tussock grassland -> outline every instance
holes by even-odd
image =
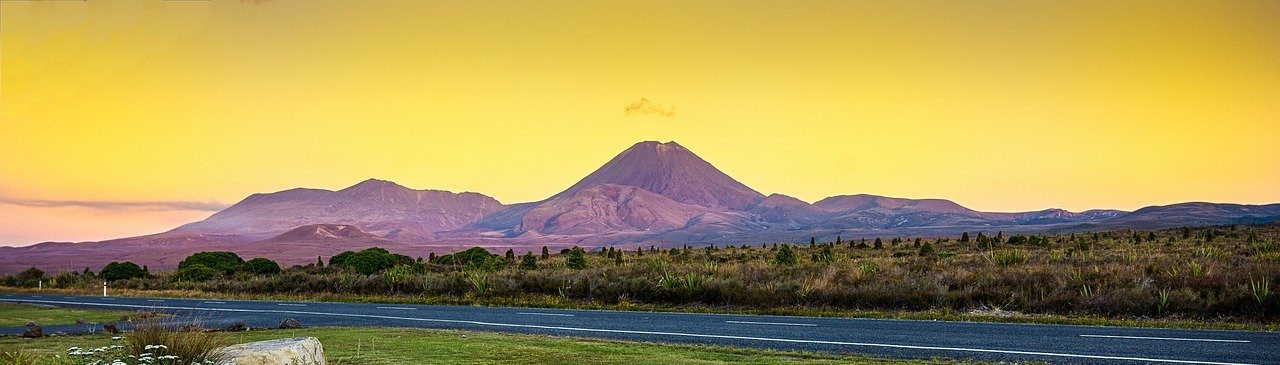
[[[1280,277],[1280,224],[1258,226],[1231,226],[1142,231],[1119,231],[1057,235],[1005,235],[998,232],[969,232],[966,236],[937,239],[844,237],[828,242],[805,239],[799,244],[761,243],[668,249],[630,246],[541,255],[541,247],[505,255],[463,255],[417,260],[401,257],[380,268],[327,265],[295,266],[274,274],[256,274],[242,271],[193,282],[165,272],[116,282],[111,286],[127,294],[527,306],[651,310],[679,310],[812,315],[855,315],[880,317],[1219,328],[1276,329],[1280,300],[1271,289]],[[81,273],[60,273],[51,286],[69,291],[93,292],[96,281]],[[23,285],[9,276],[0,281],[14,288]]]

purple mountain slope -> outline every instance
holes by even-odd
[[[1188,226],[1270,222],[1280,220],[1280,204],[1258,205],[1187,203],[1148,207],[1135,211],[1093,210],[1078,213],[1059,209],[1007,213],[979,212],[945,199],[906,199],[863,194],[834,196],[810,203],[783,194],[764,195],[740,183],[676,142],[644,142],[635,144],[566,190],[541,201],[508,205],[478,193],[410,189],[388,181],[371,179],[338,191],[300,188],[251,196],[207,218],[159,234],[89,243],[46,243],[25,247],[0,247],[0,273],[17,271],[33,265],[59,269],[97,267],[113,260],[129,260],[159,268],[169,267],[190,253],[214,249],[259,255],[292,263],[313,262],[316,257],[375,245],[419,253],[443,253],[470,246],[585,245],[640,243],[670,245],[724,242],[733,244],[787,241],[815,237],[953,236],[965,231],[1000,230],[1011,233],[1064,232],[1126,228],[1155,229]]]

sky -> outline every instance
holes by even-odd
[[[911,198],[944,198],[985,211],[1124,209],[1188,201],[1277,203],[1280,194],[1280,1],[381,1],[273,1],[174,1],[0,2],[0,245],[96,240],[155,233],[201,218],[250,194],[302,187],[338,189],[371,177],[390,180],[412,188],[483,192],[506,203],[540,200],[567,187],[637,141],[676,141],[757,191],[790,195],[811,202],[833,195],[864,193]]]

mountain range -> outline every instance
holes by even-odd
[[[171,268],[190,253],[212,250],[231,250],[247,257],[268,257],[286,264],[313,263],[317,257],[374,246],[412,255],[449,252],[472,246],[533,251],[545,246],[732,244],[797,241],[815,237],[822,239],[906,236],[953,236],[965,231],[1003,231],[1009,233],[1054,233],[1126,228],[1155,229],[1189,226],[1272,222],[1280,219],[1280,204],[1258,205],[1191,203],[1147,207],[1131,212],[1115,210],[1068,211],[1057,209],[1009,213],[979,212],[945,199],[906,199],[863,194],[834,196],[810,203],[782,194],[765,195],[735,180],[678,143],[646,142],[635,144],[569,188],[541,201],[508,205],[481,193],[410,189],[389,181],[371,179],[337,191],[301,188],[252,195],[206,219],[152,235],[86,243],[45,243],[24,247],[0,247],[0,272],[12,272],[34,266],[53,271],[99,268],[107,262],[127,260],[159,269]]]

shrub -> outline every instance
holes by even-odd
[[[918,252],[918,256],[923,256],[921,257],[932,255],[934,251],[934,249],[931,243],[925,242],[920,247]]]
[[[500,269],[505,266],[505,262],[496,255],[489,252],[485,249],[480,247],[474,247],[463,251],[452,254],[442,256],[437,258],[437,263],[444,265],[452,265],[461,267],[464,270],[471,270],[494,271]]]
[[[231,252],[199,252],[188,257],[179,263],[178,270],[194,265],[201,265],[207,268],[213,269],[225,274],[232,274],[240,269],[244,262],[244,260],[236,254]]]
[[[522,256],[521,262],[518,269],[527,270],[533,270],[537,269],[537,265],[536,260],[532,253],[530,252]]]
[[[787,266],[792,266],[797,263],[797,259],[795,251],[788,245],[785,244],[780,247],[773,260],[775,264]]]
[[[587,263],[585,257],[585,252],[580,248],[576,246],[567,253],[566,266],[571,269],[580,270],[587,268]]]
[[[400,264],[412,265],[415,261],[408,256],[393,254],[382,248],[376,247],[371,247],[358,252],[346,251],[342,253],[332,256],[329,263],[330,267],[336,267],[349,269],[364,275],[369,275],[392,267],[399,263]]]
[[[1023,251],[1017,250],[994,250],[989,255],[990,260],[996,264],[1002,266],[1010,266],[1025,263],[1027,259],[1026,255]]]
[[[104,280],[109,281],[125,280],[135,278],[145,277],[146,273],[143,268],[134,263],[126,261],[127,262],[111,262],[104,267],[101,272],[101,276]]]
[[[221,272],[217,270],[208,267],[202,264],[194,264],[188,265],[177,270],[174,275],[174,279],[181,281],[201,282],[210,280],[219,276]]]
[[[246,262],[243,266],[244,270],[256,274],[276,274],[282,271],[281,269],[275,261],[265,258],[255,258]]]

